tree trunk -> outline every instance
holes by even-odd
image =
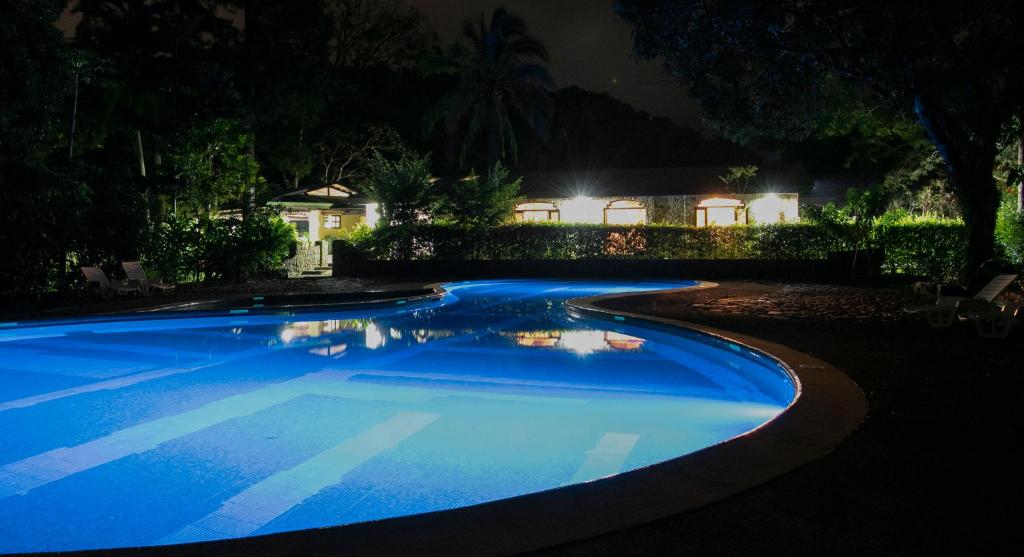
[[[968,228],[967,273],[972,273],[984,263],[994,257],[994,238],[1000,195],[992,174],[995,158],[994,153],[990,156],[981,155],[973,160],[969,159],[965,161],[965,168],[950,168],[950,177],[954,190],[957,194],[964,220]]]
[[[76,129],[79,98],[79,90],[80,76],[78,71],[76,71],[74,77],[74,91],[73,102],[69,140],[68,163],[70,168],[73,159],[74,151],[74,144]]]
[[[136,129],[136,146],[138,161],[139,175],[144,178],[147,176],[144,152],[142,138],[140,129]]]
[[[971,274],[994,255],[996,217],[1000,200],[1000,194],[992,174],[997,151],[996,140],[998,132],[998,121],[974,122],[974,133],[968,133],[957,120],[923,97],[917,96],[914,109],[930,140],[939,152],[946,164],[950,182],[957,196],[968,232],[968,241],[965,274]]]
[[[1018,174],[1019,172],[1018,181],[1017,193],[1018,211],[1024,212],[1024,112],[1018,118],[1018,132],[1019,136],[1018,141]]]

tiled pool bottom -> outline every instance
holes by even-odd
[[[561,305],[568,298],[603,293],[685,287],[694,283],[492,281],[453,284],[444,300],[395,307],[287,316],[262,314],[67,324],[0,330],[0,524],[0,552],[13,552],[142,546],[219,539],[352,523],[465,506],[592,480],[681,456],[749,431],[778,415],[795,395],[790,378],[771,359],[696,333],[569,318]]]

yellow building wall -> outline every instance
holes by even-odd
[[[349,232],[366,221],[365,215],[351,214],[340,214],[340,228],[323,228],[323,221],[325,216],[334,215],[337,213],[324,212],[321,217],[320,221],[321,229],[321,239],[334,239],[345,236]]]

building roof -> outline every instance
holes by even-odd
[[[322,209],[354,208],[367,204],[366,198],[358,195],[356,191],[337,184],[313,188],[305,188],[286,193],[275,198],[268,202],[267,205],[299,208]]]
[[[728,167],[719,166],[616,169],[588,171],[535,172],[524,174],[521,194],[528,198],[540,199],[549,198],[639,196],[702,195],[726,193],[727,189],[719,178],[728,172]],[[797,193],[811,187],[812,179],[802,166],[761,169],[750,185],[751,191],[770,191],[778,193]]]

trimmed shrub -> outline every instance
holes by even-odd
[[[872,244],[882,249],[884,254],[883,271],[890,274],[904,274],[942,280],[952,280],[962,276],[966,262],[967,230],[962,221],[949,219],[911,218],[898,219],[882,219],[871,229]]]
[[[1001,249],[1007,261],[1018,266],[1024,265],[1024,212],[1018,210],[1016,199],[1008,198],[1001,203],[997,219],[996,234],[997,244]]]
[[[453,261],[474,260],[523,260],[701,259],[827,260],[829,253],[867,247],[881,249],[885,256],[883,269],[888,273],[949,280],[962,273],[967,236],[965,227],[960,221],[904,218],[880,220],[872,227],[859,232],[849,224],[785,224],[703,228],[663,225],[637,226],[615,226],[584,224],[519,223],[489,228],[475,228],[444,224],[423,224],[377,228],[370,234],[360,234],[356,246],[372,258],[388,260],[408,259]]]
[[[295,233],[293,228],[271,212],[263,210],[252,213],[246,219],[188,218],[169,218],[155,228],[143,259],[149,269],[163,278],[177,282],[189,282],[213,279],[244,280],[260,272],[281,268],[283,262],[288,256],[295,241]]]
[[[370,240],[361,242],[363,248],[373,257],[380,259],[403,259],[406,252],[414,259],[455,260],[575,260],[598,259],[825,259],[828,252],[846,248],[844,242],[820,226],[790,224],[703,228],[663,225],[641,226],[613,226],[589,224],[552,224],[519,223],[489,228],[472,228],[453,225],[431,224],[397,227],[378,227]]]

